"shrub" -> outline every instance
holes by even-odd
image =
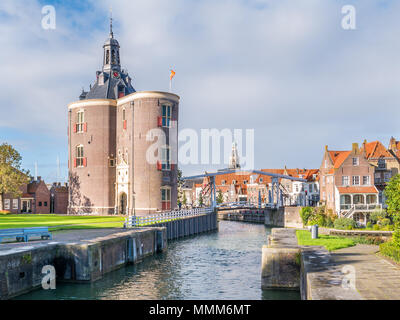
[[[390,241],[380,244],[380,252],[381,254],[393,259],[394,260],[397,262],[400,262],[400,247],[393,242],[395,241]]]
[[[385,211],[380,209],[376,209],[378,210],[375,210],[370,214],[369,219],[372,223],[373,224],[375,224],[384,219],[388,216],[387,215]]]
[[[391,220],[387,218],[383,218],[385,219],[381,219],[378,223],[379,225],[383,227],[387,226],[391,224]]]
[[[378,224],[374,224],[373,226],[373,230],[380,230],[380,226]]]
[[[334,226],[336,229],[349,230],[356,228],[356,223],[353,219],[347,218],[339,218],[334,221]]]
[[[400,225],[398,224],[397,224],[394,232],[392,238],[393,243],[400,248]]]
[[[370,222],[368,222],[366,226],[368,228],[372,228],[373,226],[374,225]]]
[[[304,226],[306,226],[310,217],[313,213],[313,208],[311,207],[302,207],[300,211],[300,215]]]
[[[364,244],[379,245],[382,243],[386,242],[385,241],[382,237],[376,236],[360,236],[352,238],[356,243],[360,244]]]
[[[4,210],[0,210],[0,215],[6,215],[12,213],[10,211]]]

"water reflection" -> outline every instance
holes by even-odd
[[[180,299],[299,299],[299,293],[291,291],[264,291],[260,290],[261,264],[261,248],[266,242],[270,229],[260,225],[237,222],[221,221],[219,225],[219,232],[210,233],[170,243],[166,252],[147,259],[140,264],[120,269],[91,284],[65,284],[57,283],[57,290],[40,290],[18,297],[18,299]]]

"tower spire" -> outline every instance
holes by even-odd
[[[112,24],[113,20],[112,15],[112,6],[110,6],[110,38],[113,38]]]

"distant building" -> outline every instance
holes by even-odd
[[[34,180],[27,184],[23,185],[20,189],[23,194],[19,197],[15,197],[11,194],[5,194],[3,197],[3,206],[4,210],[10,211],[12,213],[22,213],[45,214],[50,214],[50,192],[44,181],[39,177],[35,180]]]
[[[68,204],[68,194],[69,196],[68,188],[68,184],[66,183],[65,185],[61,185],[61,183],[53,183],[53,184],[50,188],[50,213],[63,214],[67,214]]]
[[[235,202],[244,201],[249,202],[255,205],[262,205],[273,201],[277,202],[276,194],[272,193],[272,180],[271,176],[247,172],[239,172],[237,173],[229,173],[217,175],[215,177],[216,192],[222,194],[223,202]],[[278,174],[286,175],[307,180],[306,182],[299,182],[286,179],[279,179],[283,199],[281,199],[283,204],[287,206],[314,206],[318,204],[319,198],[319,186],[318,182],[319,176],[319,169],[286,169],[261,169],[261,171]],[[210,198],[209,177],[204,177],[202,184],[194,185],[195,193],[193,190],[193,203],[197,204],[201,192],[205,205],[210,205]]]

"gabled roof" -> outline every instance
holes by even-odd
[[[393,158],[393,157],[382,143],[378,141],[374,141],[368,143],[364,142],[361,152],[365,150],[366,156],[368,160],[372,159],[373,158],[382,158],[380,157],[389,158]]]
[[[350,155],[351,151],[328,151],[329,155],[332,160],[334,168],[336,169],[340,167],[347,158]]]

